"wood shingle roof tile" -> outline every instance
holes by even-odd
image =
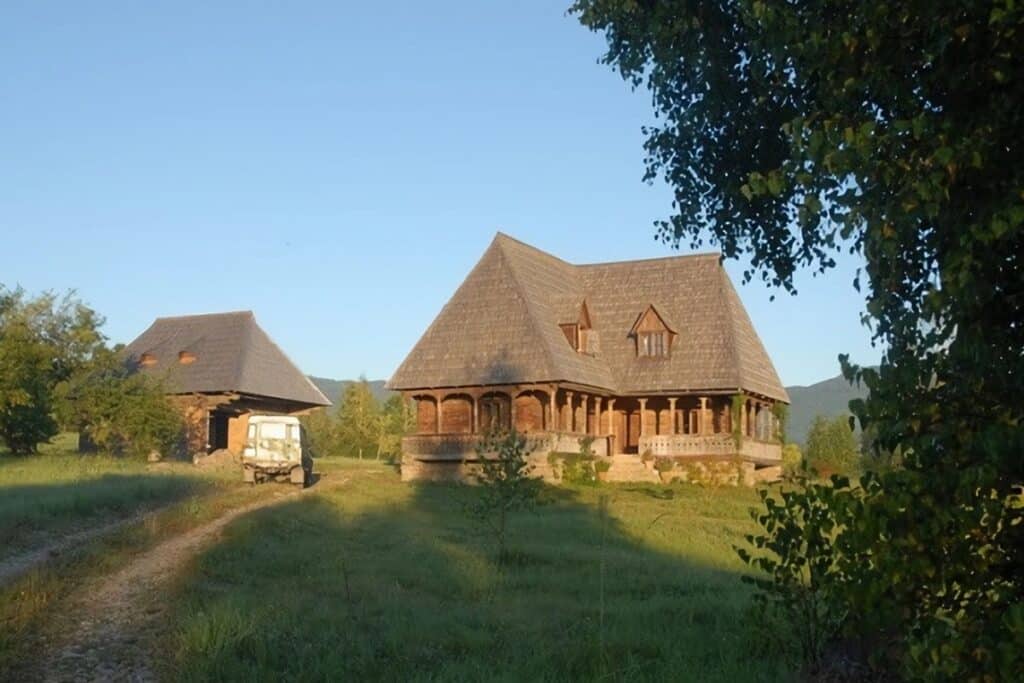
[[[625,395],[698,391],[749,391],[783,401],[789,401],[773,366],[716,253],[576,266],[500,233],[393,376],[388,386],[397,390],[539,382],[569,382]],[[641,314],[652,306],[677,335],[668,357],[639,357],[631,330]],[[592,355],[578,352],[567,340],[559,325],[576,322],[584,301],[599,341],[599,351]]]
[[[140,370],[165,379],[174,393],[222,393],[231,392],[287,400],[312,406],[331,405],[329,401],[295,365],[257,323],[251,311],[159,318],[124,350],[129,361],[140,363],[144,354],[155,362],[151,365],[139,364]],[[179,356],[183,351],[193,355],[194,360],[187,364],[179,363]]]

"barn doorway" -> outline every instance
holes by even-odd
[[[229,420],[229,415],[224,412],[214,411],[209,414],[207,452],[211,453],[217,450],[228,448]]]

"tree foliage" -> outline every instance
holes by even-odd
[[[312,449],[317,456],[336,455],[355,457],[369,457],[399,460],[401,455],[401,439],[412,430],[413,416],[403,398],[397,394],[390,397],[382,404],[375,397],[368,381],[364,377],[345,386],[336,412],[320,410],[302,418],[311,442]]]
[[[57,388],[92,359],[93,355],[103,348],[103,338],[99,331],[102,319],[70,293],[61,297],[49,291],[33,298],[20,289],[8,290],[0,286],[0,438],[13,454],[35,453],[39,445],[57,434],[59,426],[55,417]]]
[[[854,472],[859,468],[860,454],[857,441],[852,431],[847,417],[841,416],[830,418],[818,415],[813,421],[806,440],[805,458],[810,465],[822,473],[842,472],[847,473]]]
[[[838,532],[841,546],[864,561],[861,575],[844,596],[849,608],[870,615],[874,626],[898,638],[898,660],[906,677],[996,679],[1024,669],[1024,509],[1019,498],[1024,475],[1024,402],[1018,397],[1024,382],[1024,160],[1020,131],[1024,128],[1024,5],[1010,1],[898,2],[827,0],[796,3],[682,0],[577,0],[572,9],[586,27],[605,32],[609,47],[604,59],[635,86],[647,85],[662,124],[647,130],[648,180],[663,177],[675,191],[674,213],[656,227],[661,238],[672,244],[717,241],[726,257],[749,256],[748,275],[791,290],[797,268],[829,269],[842,248],[861,254],[866,265],[853,284],[866,294],[866,320],[885,352],[878,370],[860,369],[841,359],[847,378],[864,382],[871,396],[850,406],[878,449],[900,455],[901,467],[864,474],[855,524]]]
[[[141,457],[156,452],[163,456],[171,455],[181,444],[184,426],[181,411],[173,405],[160,381],[138,371],[124,358],[120,349],[109,350],[103,349],[58,389],[60,418],[67,428],[77,430],[98,448],[107,452]]]

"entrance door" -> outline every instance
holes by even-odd
[[[627,435],[625,443],[626,447],[625,452],[634,453],[638,452],[640,429],[640,415],[639,411],[633,411],[628,414],[627,431]]]
[[[228,448],[228,424],[229,416],[224,413],[214,411],[209,414],[207,453],[222,449]]]

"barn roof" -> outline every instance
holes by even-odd
[[[331,405],[329,401],[270,338],[257,323],[251,311],[159,318],[126,348],[126,356],[143,371],[165,379],[174,393],[215,393],[232,392],[279,399],[310,405]]]
[[[789,400],[771,361],[716,253],[600,264],[575,265],[500,233],[392,377],[389,387],[398,390],[542,382],[568,382],[623,395],[699,391],[747,391],[783,401]],[[636,340],[631,334],[641,315],[651,308],[675,335],[667,358],[637,357]],[[579,322],[583,305],[599,341],[591,354],[577,352],[559,326]]]

